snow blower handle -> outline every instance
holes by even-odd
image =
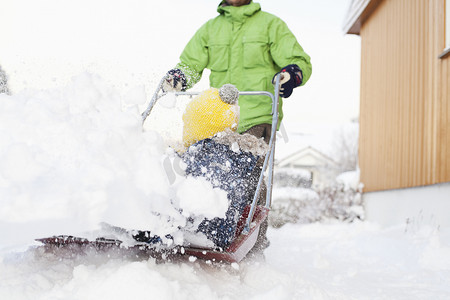
[[[153,95],[152,99],[149,104],[145,111],[142,114],[142,123],[144,123],[146,119],[149,115],[151,112],[151,111],[156,103],[157,100],[167,94],[166,92],[159,94],[162,89],[162,87],[169,75],[167,73],[160,81],[154,94]]]
[[[280,87],[281,75],[279,72],[274,79],[275,83],[275,89],[274,94],[268,93],[272,99],[272,120],[271,137],[269,143],[269,148],[268,152],[265,157],[264,162],[259,179],[258,183],[247,219],[242,233],[247,235],[250,231],[251,223],[253,219],[255,213],[258,200],[264,178],[264,174],[268,168],[267,190],[266,195],[266,200],[265,207],[270,210],[271,203],[273,179],[274,154],[275,150],[276,133],[278,126],[279,105]]]

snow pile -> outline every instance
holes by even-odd
[[[351,189],[355,190],[362,189],[362,184],[360,181],[360,174],[359,170],[355,170],[357,171],[350,171],[342,173],[336,177],[336,182],[339,184],[343,185],[345,189]]]
[[[89,74],[77,76],[70,85],[62,89],[49,91],[26,91],[13,96],[0,95],[0,246],[56,234],[75,234],[96,229],[101,221],[125,228],[151,230],[153,234],[164,235],[178,232],[177,228],[185,225],[188,217],[197,213],[201,215],[224,215],[228,201],[224,194],[212,189],[208,182],[185,178],[176,173],[176,183],[168,180],[168,168],[163,164],[171,155],[160,135],[152,131],[143,131],[138,104],[146,103],[145,92],[138,88],[123,96],[119,94],[97,77]],[[202,202],[192,205],[199,193],[211,196],[208,203]],[[214,209],[206,210],[207,205]],[[196,190],[188,188],[193,185]]]
[[[277,187],[274,191],[273,196],[273,200],[271,213],[269,215],[269,222],[272,227],[280,227],[288,223],[310,223],[320,221],[324,214],[324,203],[320,201],[319,195],[312,189],[293,187]]]
[[[354,221],[355,219],[359,219],[363,220],[365,217],[365,212],[363,207],[362,192],[363,184],[357,184],[355,189],[341,182],[337,181],[333,184],[325,187],[320,187],[317,191],[320,200],[323,204],[324,209],[323,214],[325,218],[337,219],[343,221]]]
[[[291,168],[283,168],[276,171],[274,178],[274,185],[272,211],[269,217],[270,224],[275,227],[280,227],[287,223],[309,223],[331,219],[335,219],[343,221],[353,221],[356,219],[364,219],[365,215],[362,199],[362,191],[363,185],[359,180],[359,171],[346,172],[339,175],[334,182],[324,186],[318,186],[311,188],[311,173]]]

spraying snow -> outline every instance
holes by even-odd
[[[78,234],[96,229],[101,222],[105,222],[130,229],[145,229],[159,235],[171,234],[184,224],[190,215],[218,216],[224,215],[228,204],[226,195],[213,189],[207,181],[179,176],[177,184],[171,186],[162,162],[169,155],[163,140],[160,135],[152,131],[143,131],[138,104],[146,102],[145,93],[138,89],[125,96],[121,96],[99,78],[88,73],[75,78],[67,88],[44,92],[28,91],[14,96],[0,95],[0,213],[0,240],[3,245],[55,234]],[[212,206],[195,198],[202,193]]]

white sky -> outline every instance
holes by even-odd
[[[130,0],[2,0],[0,14],[0,64],[9,76],[10,88],[14,94],[26,88],[50,88],[64,84],[73,76],[87,70],[98,74],[121,90],[125,91],[139,85],[144,85],[151,94],[164,73],[178,62],[178,58],[186,43],[203,23],[217,15],[216,9],[220,0],[168,0],[164,1]],[[278,16],[286,22],[312,60],[313,74],[307,85],[296,90],[291,98],[285,101],[285,123],[296,122],[314,122],[347,121],[359,115],[360,37],[344,35],[342,26],[350,0],[259,0],[262,9]],[[201,83],[193,89],[200,90],[207,88],[209,73],[205,73]]]

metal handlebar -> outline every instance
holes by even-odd
[[[278,128],[279,96],[280,82],[281,74],[277,74],[275,82],[275,92],[276,93],[272,94],[268,92],[264,93],[271,96],[272,102],[272,120],[271,137],[269,143],[269,150],[265,157],[263,166],[255,193],[249,213],[242,233],[247,234],[250,232],[251,222],[253,219],[255,212],[257,203],[259,196],[264,178],[264,174],[267,168],[269,168],[267,184],[266,200],[265,207],[270,210],[272,193],[273,177],[274,157],[276,136],[277,126]]]
[[[157,100],[167,94],[167,93],[164,92],[161,94],[158,93],[162,90],[162,86],[168,75],[166,75],[161,79],[153,96],[150,102],[145,111],[141,114],[142,118],[142,123],[144,123],[147,117],[148,117],[157,101]]]

